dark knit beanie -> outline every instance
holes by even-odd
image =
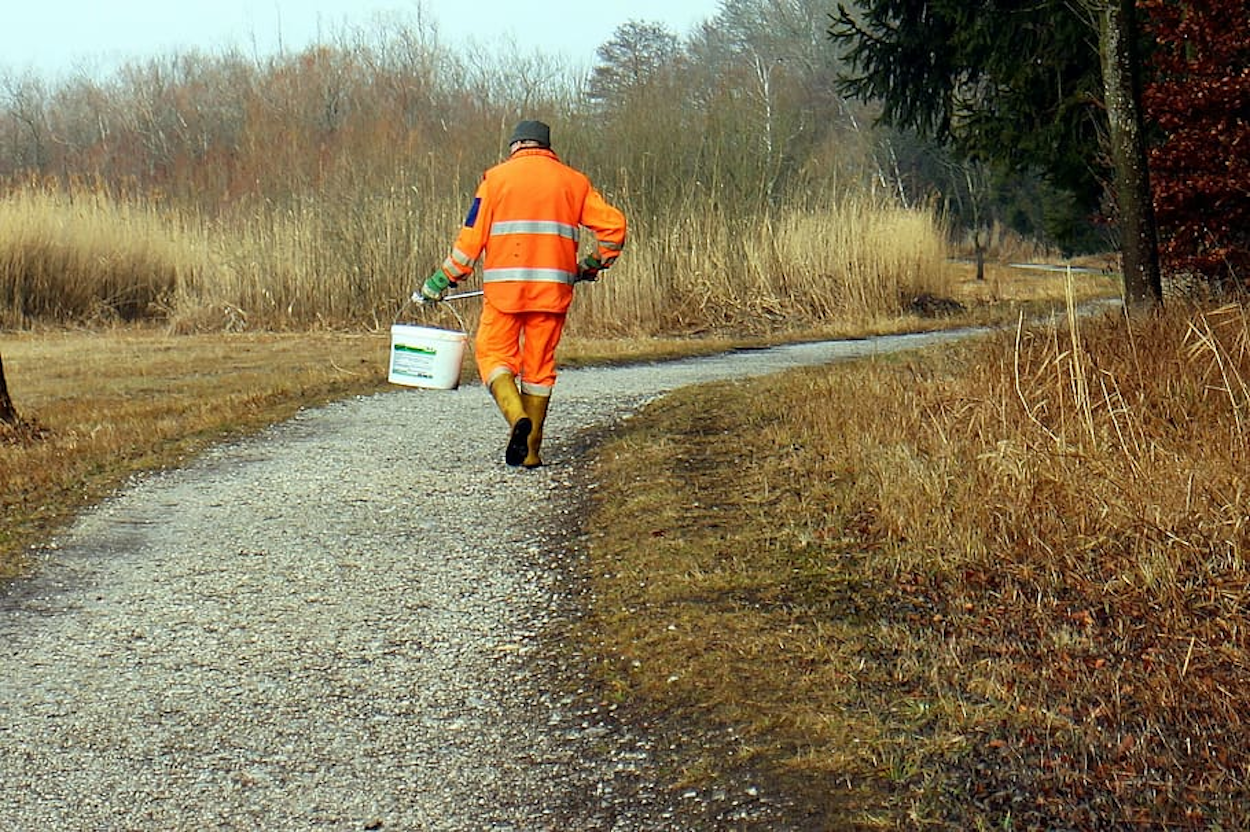
[[[543,147],[550,148],[550,127],[543,122],[535,120],[523,120],[517,124],[509,141],[509,146],[519,141],[533,141],[538,143]]]

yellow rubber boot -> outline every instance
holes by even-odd
[[[536,468],[541,466],[540,450],[543,433],[543,428],[551,396],[545,396],[522,393],[521,398],[525,412],[532,423],[532,429],[528,438],[528,452],[522,464],[527,468]]]
[[[510,373],[503,373],[489,383],[491,393],[510,428],[509,440],[505,452],[505,462],[511,466],[519,466],[525,459],[529,451],[529,438],[532,428],[532,422],[526,414],[515,379]]]

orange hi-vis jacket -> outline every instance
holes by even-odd
[[[587,228],[596,238],[596,256],[607,267],[621,253],[626,237],[626,221],[622,212],[605,201],[585,175],[561,162],[554,152],[546,148],[521,148],[505,161],[486,171],[449,257],[441,265],[448,279],[457,282],[470,274],[479,258],[483,257],[483,289],[487,302],[506,314],[533,311],[564,313],[570,304],[578,271],[577,260],[580,228]]]

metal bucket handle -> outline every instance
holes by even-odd
[[[445,304],[444,301],[456,300],[483,295],[481,289],[447,296],[436,302],[419,302],[409,298],[401,307],[397,313],[394,323],[399,323],[405,312],[411,306],[424,309],[441,307],[450,311],[456,319],[461,332],[467,332],[467,328],[461,316],[451,304]]]

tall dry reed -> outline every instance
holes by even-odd
[[[776,210],[736,215],[723,211],[712,197],[670,216],[656,217],[626,209],[633,220],[631,240],[620,264],[582,299],[572,323],[576,329],[630,330],[647,334],[729,328],[755,330],[846,321],[874,321],[897,314],[914,295],[943,292],[947,289],[946,238],[934,213],[849,196],[835,204],[814,208],[784,206]]]
[[[446,255],[457,232],[475,179],[448,175],[431,164],[429,169],[399,174],[388,188],[343,187],[295,197],[283,205],[243,202],[215,218],[110,199],[100,192],[55,193],[39,189],[18,190],[0,203],[4,223],[0,238],[0,299],[10,325],[41,319],[82,320],[94,317],[163,317],[177,330],[387,326],[400,315],[410,294]],[[908,297],[926,291],[940,292],[945,254],[942,230],[933,214],[853,199],[815,210],[786,207],[759,213],[727,213],[710,198],[671,215],[652,215],[645,207],[623,204],[632,228],[625,255],[598,285],[580,288],[569,332],[591,335],[656,335],[730,328],[759,330],[842,320],[872,320],[895,314]]]
[[[205,240],[183,224],[177,216],[161,213],[148,203],[116,201],[91,188],[81,187],[68,191],[31,185],[0,199],[0,326],[17,327],[37,321],[131,320],[156,316],[165,311],[177,286],[201,266],[200,251]]]

